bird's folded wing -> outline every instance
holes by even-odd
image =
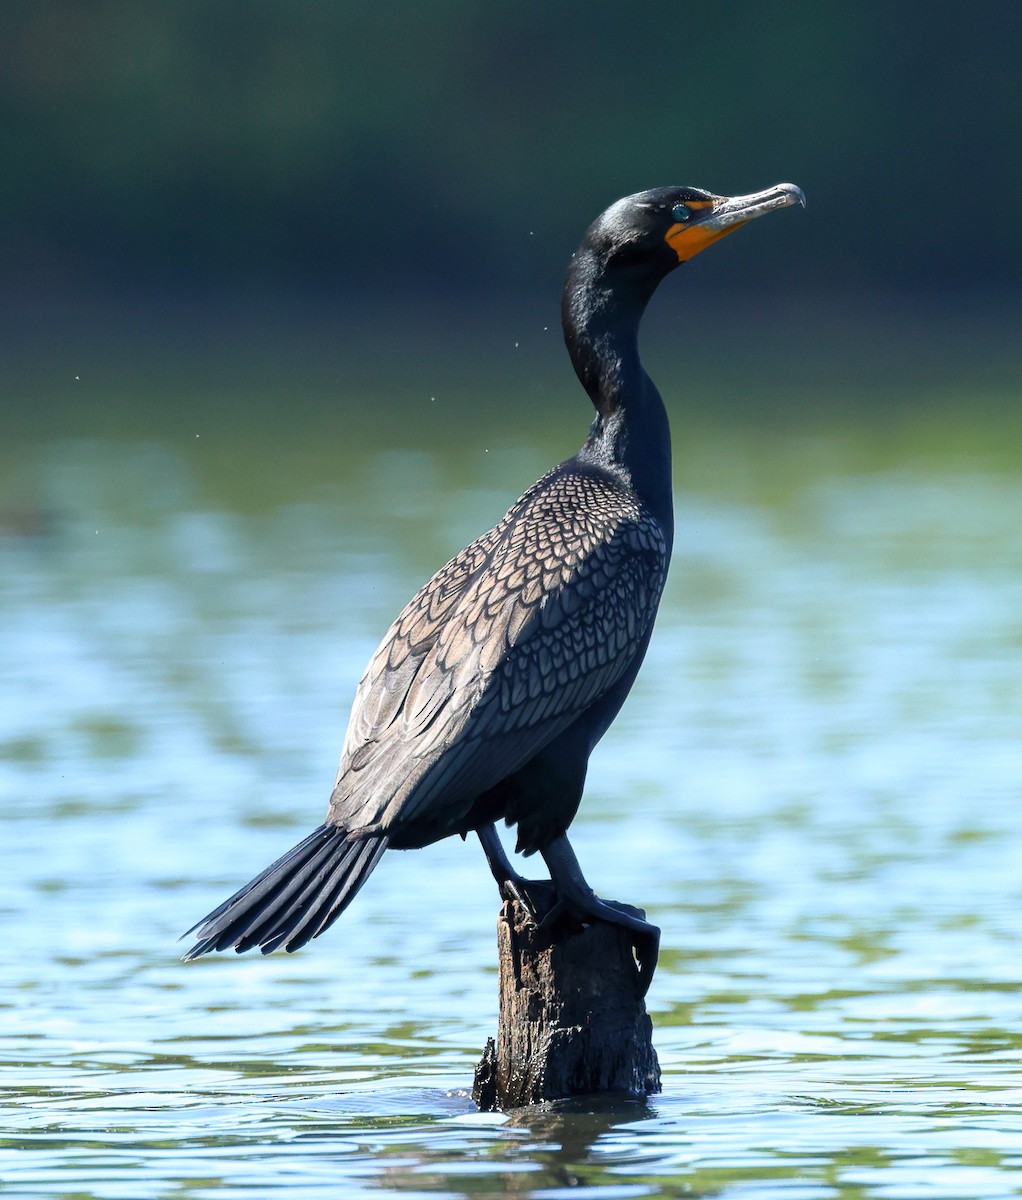
[[[598,509],[600,519],[580,523],[576,509],[569,528],[556,528],[557,511],[543,521],[506,519],[441,570],[400,615],[377,652],[361,684],[328,818],[349,828],[392,825],[441,804],[455,818],[480,793],[523,765],[625,675],[645,641],[655,614],[666,571],[666,547],[658,525],[630,503]]]

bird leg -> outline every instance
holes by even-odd
[[[558,903],[544,918],[540,925],[548,924],[562,907],[579,921],[601,920],[624,927],[631,932],[633,952],[639,975],[640,996],[645,996],[652,979],[658,961],[660,929],[646,920],[643,911],[630,905],[604,900],[595,894],[586,881],[566,835],[562,834],[540,850],[550,872]]]
[[[660,929],[644,919],[642,910],[623,903],[603,900],[594,893],[585,880],[576,857],[565,835],[560,836],[540,851],[551,873],[551,881],[525,879],[515,871],[505,852],[494,825],[479,827],[477,832],[491,871],[504,899],[514,899],[520,903],[537,926],[547,930],[564,917],[581,925],[601,920],[622,926],[631,931],[633,951],[639,975],[640,996],[646,995],[658,961]]]
[[[552,880],[528,880],[515,871],[505,852],[494,825],[488,824],[476,830],[492,874],[498,885],[502,898],[516,900],[526,911],[536,926],[548,927],[563,909]]]

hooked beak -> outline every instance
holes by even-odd
[[[672,224],[664,238],[677,255],[679,262],[685,261],[736,229],[761,215],[796,204],[806,205],[805,195],[799,187],[790,183],[781,183],[760,192],[734,197],[716,197],[700,206],[690,222]]]

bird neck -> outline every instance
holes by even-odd
[[[672,525],[671,452],[669,420],[658,390],[641,365],[638,349],[638,325],[659,280],[647,276],[602,270],[594,257],[579,253],[573,261],[565,284],[562,313],[565,341],[576,373],[598,413],[579,457],[598,464],[623,478],[669,531]]]

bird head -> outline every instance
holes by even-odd
[[[759,216],[795,204],[806,205],[804,193],[795,184],[781,183],[760,192],[734,197],[724,197],[693,187],[665,187],[642,192],[623,198],[611,206],[590,226],[583,243],[592,250],[604,271],[637,270],[661,277],[715,242]]]

